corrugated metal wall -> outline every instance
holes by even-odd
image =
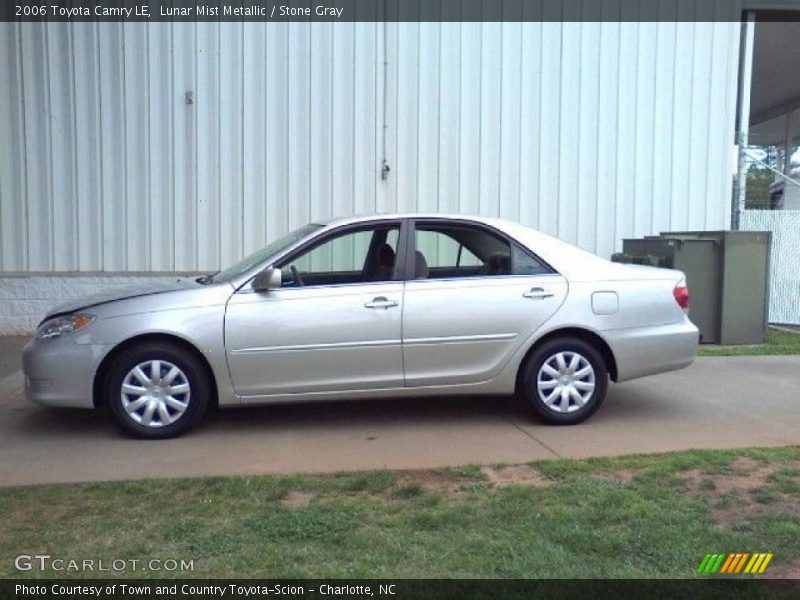
[[[770,323],[800,325],[800,272],[798,242],[800,238],[800,210],[745,210],[742,216],[741,229],[751,231],[772,231],[772,247],[770,261],[770,280],[769,319]]]
[[[378,23],[0,24],[0,269],[7,271],[85,270],[130,271],[216,269],[231,262],[291,228],[318,217],[379,211],[418,210],[497,215],[526,223],[607,256],[626,238],[671,229],[727,228],[729,222],[739,34],[738,23],[565,23]],[[379,177],[384,149],[391,170],[386,182]]]

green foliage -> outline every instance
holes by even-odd
[[[747,173],[745,203],[745,209],[769,209],[769,187],[775,180],[775,175],[768,169],[761,167],[751,167]]]
[[[717,346],[703,345],[698,350],[698,356],[728,356],[771,355],[795,355],[800,354],[800,333],[772,328],[769,328],[766,334],[766,343],[758,345],[743,345]]]

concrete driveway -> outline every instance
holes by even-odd
[[[456,398],[353,402],[221,410],[208,415],[201,427],[180,439],[155,442],[132,440],[120,435],[104,414],[90,411],[42,408],[25,401],[18,352],[25,340],[0,337],[0,485],[97,480],[301,472],[328,472],[382,468],[417,469],[476,463],[519,463],[543,458],[602,456],[687,449],[800,444],[800,357],[699,358],[689,369],[613,386],[604,405],[586,424],[570,427],[550,427],[532,421],[526,408],[510,398]]]

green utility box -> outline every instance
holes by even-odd
[[[681,270],[685,273],[691,296],[690,317],[700,331],[701,342],[721,344],[763,344],[767,325],[769,263],[771,244],[771,232],[712,231],[694,232],[666,232],[658,236],[623,240],[623,252],[611,258],[618,262],[631,262]]]

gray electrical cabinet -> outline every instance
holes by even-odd
[[[723,344],[763,344],[767,325],[769,270],[771,232],[712,231],[686,232],[665,232],[658,236],[623,240],[623,252],[611,258],[618,262],[631,262],[678,269],[685,273],[691,296],[690,317],[700,331],[701,342]]]

